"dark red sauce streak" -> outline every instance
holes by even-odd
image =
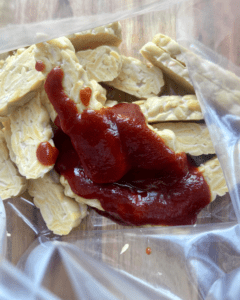
[[[52,146],[49,142],[43,142],[41,143],[40,143],[37,149],[37,151],[36,153],[38,161],[42,164],[46,166],[50,166],[54,164],[55,164],[59,152],[57,148]]]
[[[54,141],[59,151],[59,155],[55,165],[56,170],[67,179],[74,193],[88,199],[98,199],[106,212],[102,213],[124,224],[133,225],[153,224],[158,225],[182,225],[195,223],[198,212],[210,202],[210,192],[207,184],[198,169],[190,164],[185,154],[176,154],[165,145],[161,138],[146,126],[145,119],[138,106],[133,104],[119,104],[111,108],[103,108],[97,111],[86,110],[80,115],[77,111],[75,103],[67,97],[62,88],[63,71],[59,68],[55,68],[49,74],[46,81],[45,88],[49,98],[58,114],[55,124],[61,127],[55,132]]]
[[[88,87],[85,88],[80,90],[80,99],[85,106],[88,106],[90,102],[92,92],[90,88]]]
[[[44,71],[45,67],[44,63],[41,61],[37,61],[35,65],[35,69],[40,72]]]

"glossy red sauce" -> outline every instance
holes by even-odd
[[[152,251],[150,247],[147,247],[146,250],[146,254],[149,255],[150,255]]]
[[[41,61],[37,61],[35,65],[35,69],[40,72],[44,71],[45,67],[44,63]]]
[[[49,73],[45,85],[45,89],[51,102],[58,114],[55,124],[61,127],[55,132],[54,141],[59,151],[59,155],[55,165],[56,170],[67,179],[74,193],[88,199],[99,199],[107,215],[121,223],[129,225],[143,225],[147,224],[160,225],[182,225],[195,223],[198,212],[210,202],[210,193],[209,188],[202,175],[197,168],[191,165],[184,153],[176,154],[167,147],[159,136],[147,127],[144,117],[137,105],[131,104],[119,104],[111,108],[103,108],[97,111],[86,110],[80,115],[77,111],[75,103],[67,97],[62,88],[63,71],[59,68],[55,68]]]
[[[92,92],[90,88],[88,87],[85,88],[80,90],[80,99],[85,106],[88,106],[90,102]]]
[[[54,164],[55,164],[57,157],[59,152],[57,148],[52,146],[49,142],[44,142],[40,143],[37,149],[37,151],[36,153],[38,161],[42,164],[46,166],[50,166]]]

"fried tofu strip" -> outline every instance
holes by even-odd
[[[106,82],[107,84],[127,93],[137,97],[141,99],[146,99],[151,97],[156,96],[160,93],[164,85],[164,81],[162,71],[158,68],[154,66],[150,66],[146,65],[139,60],[131,57],[122,56],[122,68],[120,73],[118,77],[111,81]]]
[[[16,167],[13,163],[9,156],[9,152],[6,143],[3,132],[4,131],[0,130],[0,197],[4,200],[19,195],[25,191],[27,187],[27,182],[25,178],[20,175]]]
[[[94,49],[100,46],[106,45],[118,47],[122,41],[122,32],[121,25],[119,22],[115,22],[104,26],[102,26],[88,30],[77,33],[70,35],[66,36],[71,42],[75,48],[76,52],[82,50]]]
[[[207,126],[204,124],[200,124],[188,122],[168,122],[162,123],[153,124],[152,127],[160,131],[167,129],[172,131],[175,133],[176,139],[175,143],[176,151],[174,152],[183,152],[188,153],[192,155],[197,156],[205,154],[214,154],[215,150],[212,143]]]
[[[209,186],[211,193],[211,201],[212,201],[218,196],[216,195],[222,196],[228,192],[228,190],[219,161],[217,157],[210,160],[203,164],[198,168],[200,172],[202,172],[203,175],[205,179]]]
[[[35,70],[35,61],[34,54],[35,45],[34,45],[25,50],[21,49],[14,55],[7,58],[2,67],[0,74],[0,117],[4,117],[9,115],[17,108],[25,104],[35,96],[36,96],[37,90],[42,84],[44,79],[43,75]]]
[[[121,70],[122,66],[122,58],[117,47],[101,46],[93,50],[80,51],[76,53],[76,55],[80,63],[86,71],[89,79],[91,80],[93,79],[98,82],[111,81],[115,79],[119,74]]]
[[[56,234],[61,235],[67,235],[72,229],[80,224],[82,219],[86,216],[87,212],[87,206],[83,204],[78,204],[72,199],[64,195],[63,188],[59,181],[59,176],[54,170],[41,178],[34,180],[29,180],[29,186],[28,191],[30,195],[34,198],[34,203],[40,210],[44,220],[48,228]]]
[[[203,120],[203,117],[198,99],[195,95],[187,95],[182,97],[180,96],[171,96],[153,97],[146,100],[140,100],[132,103],[138,104],[140,107],[144,115],[149,123],[163,121],[177,121],[182,120],[180,121],[197,120]]]
[[[12,161],[16,163],[20,173],[28,179],[35,179],[43,176],[53,168],[53,165],[49,166],[45,166],[38,161],[36,153],[38,147],[41,142],[49,142],[54,148],[54,144],[52,138],[53,134],[50,122],[50,118],[46,110],[41,103],[41,98],[48,97],[43,89],[38,91],[37,95],[31,101],[12,113],[9,117],[9,121],[3,122],[5,129],[5,135],[9,149]]]
[[[168,52],[162,48],[156,45],[156,42],[150,42],[146,44],[145,44],[140,51],[140,52],[143,56],[145,58],[149,61],[155,66],[161,69],[163,73],[167,75],[167,76],[187,90],[190,94],[194,94],[195,92],[192,83],[190,79],[188,70],[184,64],[176,59]]]

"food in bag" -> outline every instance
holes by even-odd
[[[189,122],[203,120],[203,116],[178,45],[174,40],[160,34],[154,37],[153,42],[143,46],[140,53],[153,64],[146,64],[134,58],[122,56],[117,48],[121,42],[121,25],[117,22],[112,24],[69,36],[34,45],[7,58],[2,67],[0,76],[5,77],[10,69],[17,80],[14,86],[2,89],[1,106],[0,110],[6,138],[12,161],[16,164],[22,180],[28,179],[28,190],[50,230],[57,234],[68,234],[86,215],[86,204],[92,207],[102,214],[124,225],[174,225],[195,224],[198,212],[218,196],[228,192],[218,159],[215,157],[198,167],[191,162],[189,155],[215,154],[206,124]],[[114,99],[109,100],[106,89],[120,90],[134,100],[140,99],[131,103],[120,103]],[[166,94],[165,88],[169,81],[168,76],[181,89],[189,92],[185,95]],[[21,62],[24,66],[27,79],[19,76],[20,68],[13,66]],[[13,87],[18,87],[27,80],[28,84],[17,97]],[[9,197],[16,195],[10,192]],[[27,56],[31,57],[26,63]]]

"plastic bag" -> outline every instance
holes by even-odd
[[[205,77],[205,84],[211,82],[210,86],[207,90],[198,81],[199,75],[198,68],[210,69],[214,62],[219,72],[223,68],[239,74],[235,44],[232,48],[225,46],[229,41],[229,36],[233,37],[232,26],[238,19],[238,11],[234,1],[171,1],[111,1],[111,5],[107,6],[108,1],[98,1],[94,8],[88,10],[87,2],[83,1],[77,6],[75,1],[52,1],[46,12],[38,1],[31,1],[28,11],[23,12],[18,1],[5,1],[3,7],[6,13],[0,28],[0,52],[17,48],[118,20],[129,18],[124,25],[128,22],[133,30],[123,49],[126,54],[139,58],[139,46],[150,40],[154,34],[161,32],[167,34],[176,25],[176,38],[183,46],[199,55],[197,60],[186,51],[185,58],[214,144],[225,174],[232,200],[227,196],[223,199],[217,199],[201,212],[195,226],[153,228],[128,228],[119,226],[93,212],[85,219],[78,230],[74,230],[69,236],[61,237],[52,234],[46,227],[38,210],[31,202],[22,197],[4,201],[7,223],[5,223],[3,205],[0,220],[1,227],[0,242],[1,253],[17,267],[2,259],[0,266],[0,299],[156,299],[239,299],[238,277],[240,273],[239,264],[239,226],[237,222],[240,216],[238,185],[239,172],[238,137],[238,99],[230,93],[230,105],[217,107],[215,94],[222,88],[237,86],[238,78],[231,79],[231,86],[228,79],[233,77],[227,73],[221,78],[215,74],[220,83],[212,82],[212,77]],[[155,20],[156,30],[150,30],[149,20]],[[216,16],[216,9],[221,11]],[[3,250],[7,247],[6,256]],[[5,244],[6,233],[8,242]],[[158,23],[155,16],[159,16]]]

